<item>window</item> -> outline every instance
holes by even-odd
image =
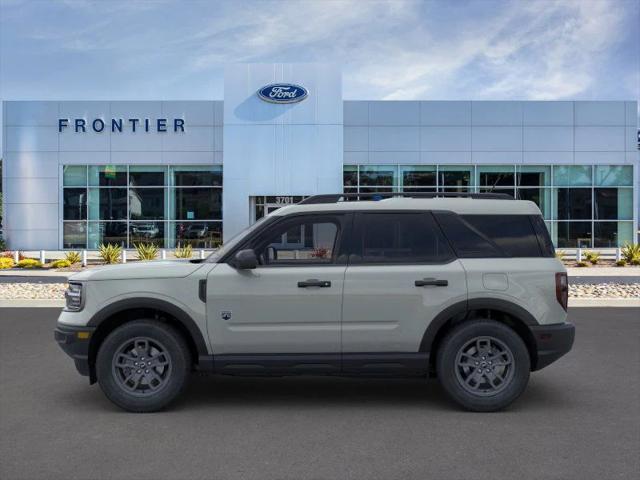
[[[406,167],[400,167],[400,178],[401,182],[400,190],[406,192],[436,192],[436,166],[408,166]]]
[[[504,255],[488,238],[465,222],[458,214],[447,212],[439,212],[434,215],[442,228],[447,238],[452,245],[458,257],[463,258],[480,258],[503,257]]]
[[[564,220],[592,219],[592,193],[590,188],[555,188],[557,220]]]
[[[462,218],[469,224],[495,243],[502,251],[506,255],[512,257],[541,257],[541,252],[538,239],[529,216],[525,215],[463,215]]]
[[[557,232],[557,246],[561,248],[590,248],[592,244],[592,222],[557,222],[556,230]]]
[[[139,243],[152,243],[161,248],[189,244],[197,248],[212,248],[218,246],[222,239],[222,167],[211,165],[182,165],[178,166],[146,165],[64,165],[63,170],[63,248],[96,248],[102,243],[114,243],[130,249]]]
[[[334,263],[336,254],[336,245],[338,234],[340,230],[340,220],[334,216],[319,216],[315,215],[311,217],[303,217],[283,221],[275,225],[266,232],[253,245],[261,265],[329,264]]]
[[[358,213],[354,235],[354,250],[349,263],[372,264],[381,263],[392,264],[445,263],[453,258],[453,253],[430,213]]]

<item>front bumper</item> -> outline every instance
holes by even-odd
[[[575,334],[575,328],[573,324],[569,323],[558,324],[537,326],[532,326],[531,330],[536,343],[537,355],[537,360],[532,370],[539,370],[547,366],[569,352],[573,346]]]
[[[90,376],[89,355],[89,350],[90,340],[95,328],[83,326],[70,326],[58,324],[54,332],[54,337],[56,341],[60,346],[64,352],[68,354],[74,361],[76,368],[81,375]]]

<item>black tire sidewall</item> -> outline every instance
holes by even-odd
[[[185,388],[191,365],[189,350],[182,336],[173,328],[157,321],[149,320],[137,320],[125,324],[117,328],[107,336],[100,346],[96,360],[96,374],[98,383],[106,396],[116,405],[126,410],[139,413],[156,411],[164,408],[172,402]],[[126,341],[136,337],[146,337],[159,341],[167,350],[167,354],[171,357],[172,369],[166,385],[157,393],[147,397],[137,397],[129,394],[120,387],[113,375],[112,366],[112,359],[119,347]]]
[[[494,320],[470,320],[456,326],[443,340],[438,351],[436,362],[436,369],[440,383],[451,398],[466,409],[474,411],[496,411],[506,408],[520,396],[527,386],[530,372],[530,358],[528,350],[524,342],[516,332],[508,326]],[[513,379],[505,389],[491,396],[476,396],[466,391],[460,384],[455,371],[457,353],[468,341],[479,336],[491,336],[505,343],[511,351],[514,357],[515,366]]]

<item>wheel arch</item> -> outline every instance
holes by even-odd
[[[429,353],[429,359],[431,372],[435,366],[436,354],[440,343],[446,334],[459,323],[465,320],[473,318],[484,318],[496,320],[512,328],[523,340],[529,353],[531,361],[531,370],[535,370],[537,362],[537,349],[535,339],[529,327],[539,325],[531,313],[515,303],[504,300],[491,298],[478,298],[456,303],[448,307],[435,317],[426,330],[421,341],[420,351]]]
[[[142,318],[153,319],[166,323],[177,329],[184,337],[191,353],[193,362],[197,364],[200,357],[205,358],[208,354],[206,343],[201,331],[191,316],[179,307],[167,301],[155,298],[137,298],[133,299],[123,299],[107,306],[95,314],[87,324],[95,328],[90,340],[88,355],[90,383],[96,382],[95,365],[98,350],[103,340],[116,328],[128,322]]]

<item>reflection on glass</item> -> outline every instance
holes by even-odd
[[[553,190],[556,197],[556,201],[557,209],[556,208],[557,219],[562,220],[592,219],[592,197],[590,188],[559,188]]]
[[[400,167],[401,189],[408,192],[425,191],[436,191],[436,166],[404,166]],[[413,187],[433,187],[428,189],[412,188]]]
[[[87,188],[63,188],[63,220],[85,220],[87,215]]]
[[[127,222],[89,222],[88,239],[88,248],[93,249],[98,249],[101,244],[114,244],[122,246],[124,248],[127,244]]]
[[[379,166],[360,166],[360,185],[365,186],[393,186],[397,185],[396,173],[397,169],[395,166],[386,166],[383,165]]]
[[[126,186],[127,173],[126,172],[126,166],[122,165],[104,165],[100,166],[89,166],[89,186]]]
[[[556,222],[557,238],[557,246],[561,248],[591,248],[592,237],[591,222]]]
[[[171,167],[171,185],[176,186],[222,186],[222,167],[217,165],[204,165],[200,166],[175,166]]]
[[[182,246],[189,244],[196,248],[215,248],[222,244],[222,222],[171,222],[171,237],[170,242],[172,247],[179,245]]]
[[[633,217],[633,189],[629,188],[594,188],[594,198],[595,202],[594,217],[597,220],[631,220]]]
[[[590,186],[592,182],[592,167],[589,165],[577,165],[572,166],[566,165],[558,165],[553,167],[554,185],[559,186]]]
[[[173,197],[174,215],[171,219],[182,220],[197,220],[222,219],[222,190],[210,188],[175,188],[170,190]]]
[[[358,167],[351,165],[345,165],[343,171],[343,186],[347,187],[350,186],[358,186]]]
[[[63,222],[63,248],[86,248],[86,222]]]
[[[89,190],[89,203],[88,207],[89,213],[89,220],[127,220],[127,188],[101,188],[99,189],[93,188]]]
[[[595,185],[600,186],[633,186],[633,170],[631,165],[618,166],[606,165],[599,165],[595,167]]]
[[[515,180],[514,167],[507,165],[502,165],[498,166],[478,166],[478,171],[479,185],[493,187],[506,187],[515,185]]]
[[[65,165],[63,168],[63,186],[87,186],[87,166],[71,165]]]
[[[164,247],[164,233],[165,226],[164,222],[137,222],[131,222],[129,228],[129,247],[134,248],[136,244],[153,244],[161,248]]]
[[[167,167],[163,166],[129,166],[129,185],[134,187],[137,186],[165,186],[165,175]]]
[[[519,186],[548,186],[550,183],[550,166],[542,166],[520,165],[517,168],[517,181]]]
[[[473,169],[473,167],[469,166],[446,165],[446,166],[438,166],[439,185],[446,187],[467,187],[471,185],[471,180]],[[456,190],[457,191],[465,191],[464,189]]]
[[[164,194],[165,190],[162,188],[129,188],[129,204],[130,220],[152,219],[159,220],[164,219]]]

